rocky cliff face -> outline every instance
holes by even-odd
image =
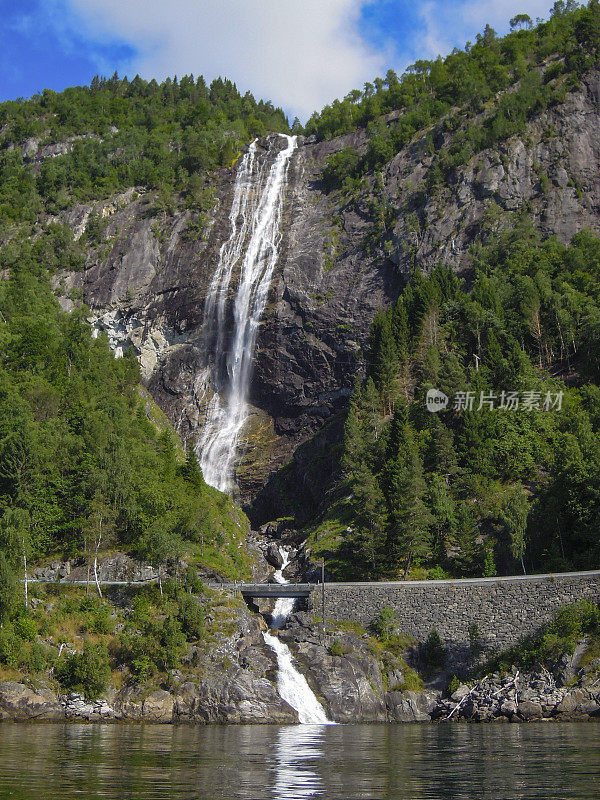
[[[428,270],[441,260],[460,272],[469,270],[469,248],[476,236],[511,213],[525,208],[544,235],[556,234],[564,242],[584,226],[600,231],[600,76],[595,71],[558,107],[550,109],[530,124],[526,134],[480,154],[455,172],[451,183],[427,197],[422,180],[432,159],[425,135],[405,148],[386,166],[379,181],[369,175],[359,196],[350,201],[336,193],[326,194],[319,178],[326,156],[348,145],[363,151],[367,140],[362,130],[325,143],[302,139],[290,165],[285,201],[281,253],[259,335],[250,398],[253,409],[245,432],[247,447],[237,472],[242,501],[247,504],[259,496],[254,516],[265,519],[285,512],[278,493],[269,489],[269,477],[296,453],[302,463],[304,442],[319,433],[321,450],[327,451],[340,430],[334,424],[331,436],[319,432],[344,407],[363,360],[369,327],[376,310],[394,299],[414,262]],[[205,382],[206,350],[202,337],[203,309],[207,288],[217,263],[220,245],[227,239],[235,167],[213,175],[214,204],[208,212],[157,210],[154,194],[130,191],[95,207],[107,223],[103,241],[89,253],[85,271],[60,275],[55,286],[66,308],[80,295],[89,306],[96,327],[106,332],[116,350],[133,346],[141,364],[144,382],[185,439],[195,439],[202,424],[207,396]],[[388,206],[395,220],[383,238],[373,240],[374,197]],[[67,216],[77,235],[85,229],[92,208],[79,205]],[[262,141],[261,158],[269,157],[268,142]],[[442,136],[434,145],[442,149],[447,143]],[[298,473],[289,472],[298,490]]]

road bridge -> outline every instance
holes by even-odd
[[[271,598],[275,599],[284,598],[306,598],[310,596],[312,592],[320,584],[308,583],[285,584],[271,583],[227,583],[223,584],[214,584],[210,587],[236,592],[239,592],[246,598],[256,599],[261,598]]]

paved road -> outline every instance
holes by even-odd
[[[383,589],[398,587],[454,584],[458,585],[512,582],[525,582],[533,580],[590,576],[600,576],[600,570],[576,572],[522,575],[478,578],[448,579],[431,581],[348,582],[326,582],[327,588],[355,586],[376,587]],[[208,588],[232,591],[238,591],[249,596],[260,597],[305,596],[321,585],[320,583],[283,584],[271,583],[244,583],[240,582],[228,583],[209,582],[205,584]],[[85,585],[95,585],[95,580],[70,580],[66,578],[52,580],[48,579],[28,579],[28,583],[45,583]],[[157,578],[147,580],[133,581],[123,581],[99,580],[100,585],[112,586],[139,586],[158,582]]]

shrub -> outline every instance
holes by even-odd
[[[461,683],[457,676],[453,675],[448,684],[447,689],[447,695],[450,696],[458,689]]]
[[[405,665],[403,672],[404,678],[397,688],[401,691],[419,691],[423,690],[424,686],[423,680],[421,678],[415,671]]]
[[[556,614],[554,621],[551,625],[552,630],[559,636],[566,637],[573,639],[579,639],[582,635],[587,634],[598,633],[600,626],[600,611],[597,605],[588,600],[580,600],[564,607]]]
[[[440,636],[436,628],[433,627],[423,647],[423,661],[428,668],[440,668],[444,665],[446,657],[446,652]]]
[[[31,672],[39,672],[46,668],[48,659],[42,645],[38,642],[34,642],[24,659],[24,666]]]
[[[180,666],[180,657],[186,641],[177,618],[171,616],[166,618],[162,626],[160,634],[160,641],[161,645],[157,664],[161,669],[165,670],[175,669]]]
[[[90,615],[85,627],[89,633],[108,634],[112,632],[114,628],[114,622],[111,616],[110,610],[108,606],[102,606]]]
[[[380,638],[387,638],[393,635],[396,627],[396,613],[393,608],[386,606],[382,610],[372,626],[376,634]]]
[[[341,657],[351,652],[351,648],[343,644],[339,639],[335,638],[332,642],[329,648],[329,653],[333,656]]]
[[[335,188],[341,187],[346,179],[355,175],[360,160],[357,152],[351,147],[347,147],[342,150],[329,156],[326,161],[322,171],[322,177],[327,190]]]
[[[86,614],[85,630],[90,633],[104,634],[108,634],[112,632],[114,628],[114,622],[111,616],[111,609],[109,605],[96,596],[88,595],[81,600],[80,606],[80,610]]]
[[[442,580],[447,579],[451,576],[439,565],[437,565],[429,570],[427,574],[427,579],[432,580]]]
[[[11,618],[17,610],[19,602],[19,593],[18,582],[3,553],[0,551],[0,624],[5,621]]]
[[[55,675],[62,686],[68,690],[81,692],[88,699],[93,699],[106,689],[110,678],[110,666],[108,652],[104,644],[93,644],[85,641],[82,652],[69,654],[57,662],[55,669]]]
[[[14,623],[14,631],[19,638],[23,640],[33,642],[37,635],[37,628],[34,620],[28,616],[20,616]]]
[[[204,632],[205,626],[205,618],[204,609],[195,597],[191,595],[184,594],[179,600],[179,606],[178,619],[188,640],[196,640],[201,638]]]
[[[142,683],[151,678],[156,671],[156,665],[148,656],[144,655],[133,660],[130,666],[132,673],[138,682]]]
[[[199,577],[196,569],[191,566],[188,566],[184,578],[184,587],[186,591],[196,595],[203,594],[204,590],[204,586],[203,583]]]
[[[7,666],[15,668],[19,666],[21,660],[23,649],[22,640],[16,634],[12,623],[5,623],[0,630],[0,662]]]

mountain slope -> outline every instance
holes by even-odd
[[[500,245],[504,232],[526,218],[542,240],[555,234],[564,246],[584,228],[599,232],[599,142],[598,5],[592,2],[587,10],[557,5],[549,23],[499,39],[488,28],[473,46],[437,62],[419,62],[400,79],[391,74],[312,119],[291,164],[284,210],[282,251],[259,334],[250,398],[253,408],[246,434],[248,446],[237,473],[241,499],[257,522],[292,513],[303,523],[326,509],[332,473],[339,475],[342,424],[356,380],[373,366],[371,324],[378,310],[393,304],[417,271],[431,272],[440,262],[472,283],[477,250]],[[189,79],[157,85],[113,80],[103,85],[2,107],[5,239],[11,239],[17,222],[37,236],[50,219],[60,222],[64,245],[52,263],[53,286],[65,310],[87,303],[91,323],[122,353],[132,346],[141,364],[143,381],[186,442],[196,439],[204,418],[202,314],[206,291],[228,232],[236,152],[252,135],[288,127],[280,112],[237,94],[226,81],[209,88]],[[111,100],[99,126],[93,126],[98,91]],[[272,158],[275,138],[260,140],[261,159]],[[79,117],[67,109],[72,97],[86,99]],[[418,383],[414,375],[403,390],[409,402]],[[549,358],[542,369],[570,370]],[[145,109],[160,115],[156,132]],[[46,143],[30,139],[50,127]],[[381,414],[389,418],[391,407],[386,399]],[[534,236],[527,246],[545,248]],[[576,366],[570,380],[582,382]]]

